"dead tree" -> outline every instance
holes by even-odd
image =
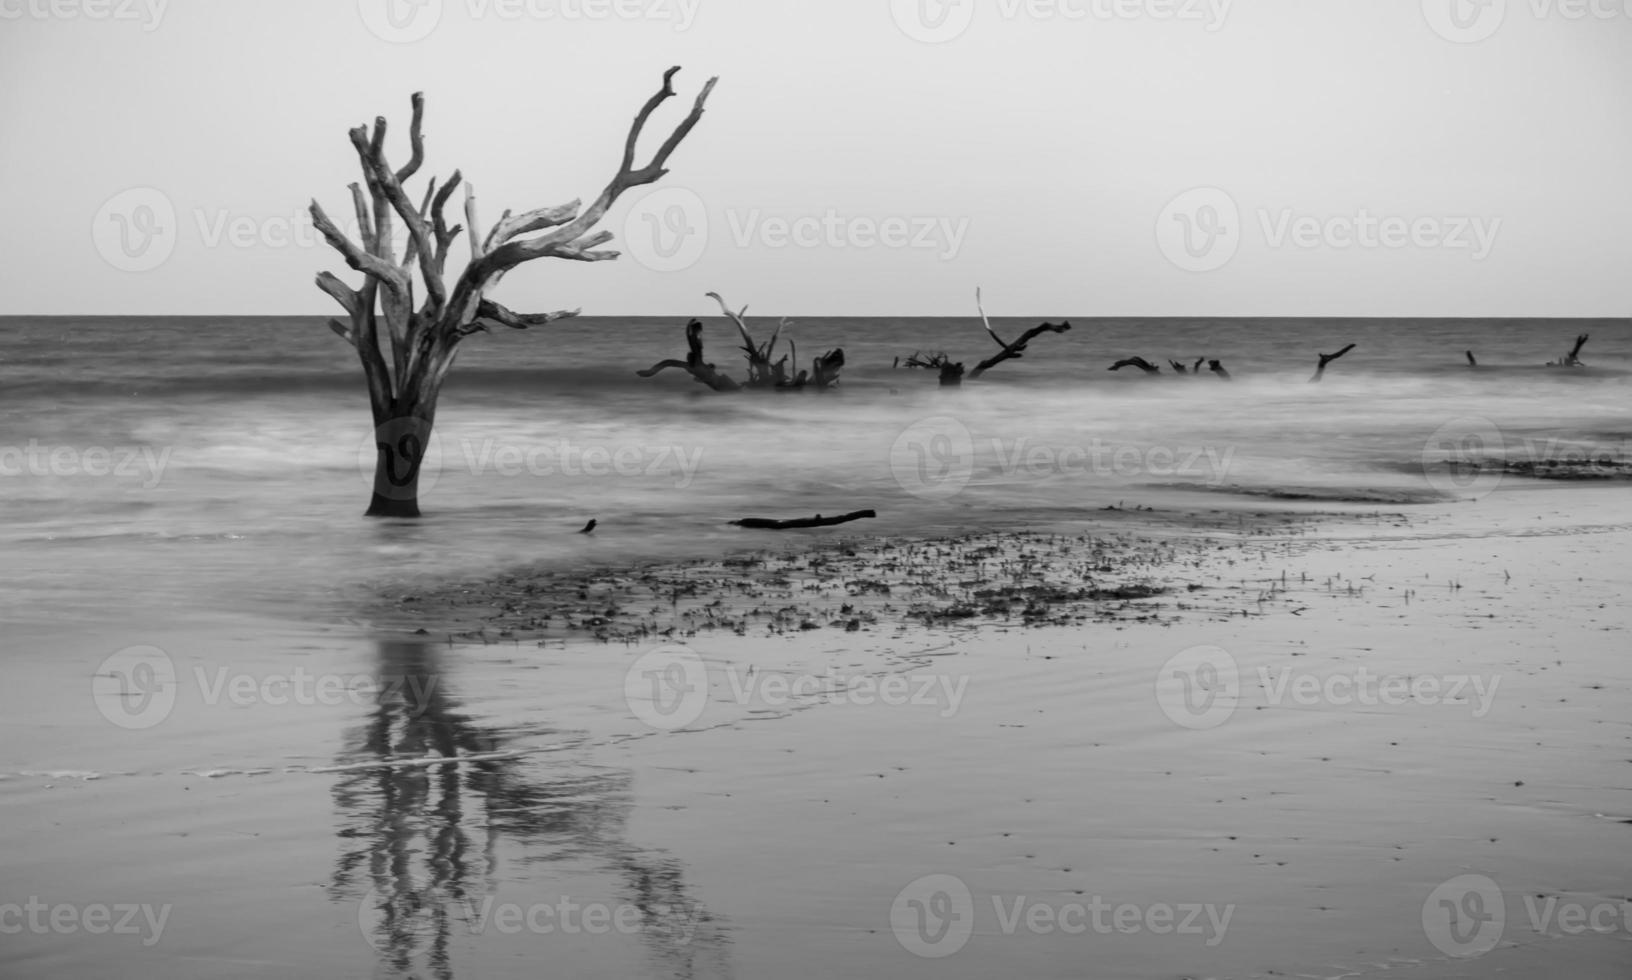
[[[1577,338],[1571,351],[1556,362],[1548,362],[1547,366],[1566,367],[1578,367],[1583,366],[1579,358],[1580,352],[1589,338],[1589,334],[1580,334]]]
[[[746,306],[735,312],[730,309],[720,294],[716,292],[705,293],[720,305],[722,312],[737,326],[742,342],[742,349],[748,361],[749,375],[745,388],[769,388],[782,386],[787,383],[786,367],[783,361],[771,362],[774,349],[783,329],[789,322],[784,318],[765,345],[759,345],[754,342],[745,322]]]
[[[762,345],[755,343],[745,321],[746,308],[733,312],[718,293],[705,294],[717,301],[726,315],[737,326],[749,367],[748,381],[740,383],[719,371],[714,365],[703,360],[700,321],[693,319],[687,326],[688,358],[684,361],[666,359],[636,374],[649,379],[668,367],[685,370],[696,380],[717,391],[734,391],[743,388],[787,391],[811,387],[821,390],[836,386],[845,360],[842,349],[833,349],[814,359],[810,371],[798,370],[794,377],[787,376],[790,365],[797,369],[798,357],[796,343],[788,337],[789,354],[772,361],[775,345],[790,322],[784,317],[768,342]]]
[[[521,330],[577,314],[576,310],[539,314],[517,314],[485,296],[510,270],[544,257],[590,262],[615,259],[619,252],[597,248],[612,239],[612,232],[593,230],[624,191],[660,180],[669,157],[699,121],[717,78],[706,82],[689,112],[644,166],[635,165],[636,145],[651,114],[675,93],[671,83],[678,66],[665,72],[660,90],[646,101],[631,124],[617,172],[586,210],[579,200],[513,215],[508,209],[484,236],[478,225],[475,195],[467,184],[464,198],[465,226],[448,226],[444,209],[462,178],[456,170],[440,188],[432,178],[417,207],[405,187],[424,162],[422,93],[413,95],[409,161],[395,170],[386,162],[386,119],[376,118],[372,131],[360,125],[349,132],[365,181],[349,185],[361,242],[353,242],[314,200],[309,207],[316,229],[365,281],[355,289],[329,272],[318,274],[317,285],[345,309],[350,320],[331,319],[328,326],[356,349],[367,381],[375,430],[376,470],[368,516],[417,517],[420,471],[434,423],[438,397],[462,340],[495,324]],[[446,261],[462,230],[468,231],[470,255],[466,267],[450,285],[445,276]],[[393,224],[402,220],[410,235],[400,262],[394,251]]]
[[[715,391],[736,391],[741,387],[736,381],[718,371],[713,364],[704,361],[701,334],[704,325],[696,318],[687,324],[686,333],[689,353],[684,361],[668,359],[659,362],[650,368],[636,372],[640,377],[651,378],[666,369],[673,368],[685,371],[695,380],[706,385]]]
[[[1319,354],[1319,362],[1314,376],[1310,379],[1311,383],[1321,381],[1328,364],[1343,356],[1355,347],[1355,343],[1351,343],[1333,354]]]

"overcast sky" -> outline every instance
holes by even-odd
[[[628,120],[673,63],[680,92],[648,130],[654,147],[711,74],[722,78],[704,116],[659,184],[629,193],[607,220],[624,257],[595,265],[544,260],[512,273],[496,297],[520,311],[582,306],[586,314],[706,314],[710,289],[765,314],[967,314],[978,283],[992,315],[1628,315],[1632,294],[1632,0],[824,0],[169,0],[0,0],[0,161],[9,233],[0,238],[0,313],[222,314],[337,313],[310,280],[322,268],[355,278],[311,232],[303,208],[314,195],[337,217],[350,213],[346,185],[359,177],[346,129],[384,112],[394,123],[393,161],[405,160],[409,93],[427,92],[427,175],[461,168],[476,186],[484,224],[501,213],[594,196],[615,169]]]

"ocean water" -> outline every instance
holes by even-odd
[[[161,615],[180,622],[238,608],[326,621],[346,618],[358,589],[383,580],[479,572],[521,562],[606,562],[708,554],[765,541],[725,523],[740,516],[801,516],[873,507],[881,516],[857,529],[926,531],[1067,517],[1109,505],[1144,506],[1252,501],[1235,491],[1289,490],[1342,498],[1353,490],[1408,498],[1483,489],[1466,476],[1423,469],[1456,453],[1625,458],[1631,439],[1632,324],[1625,321],[1073,319],[1069,334],[1040,336],[1027,354],[958,389],[941,390],[931,372],[891,367],[910,352],[943,350],[971,365],[997,350],[975,319],[799,318],[788,331],[802,363],[832,346],[848,355],[841,388],[829,392],[713,394],[676,371],[641,380],[635,370],[683,353],[682,318],[586,318],[527,332],[503,331],[467,341],[444,393],[418,522],[363,520],[373,459],[366,395],[354,354],[315,318],[15,317],[0,320],[0,544],[11,559],[0,571],[5,618],[14,629]],[[1107,365],[1135,353],[1156,362],[1219,357],[1235,379],[1151,377]],[[724,319],[707,320],[708,358],[741,374],[736,333]],[[1582,369],[1547,369],[1581,331],[1591,333]],[[1358,346],[1310,385],[1317,353]],[[1000,319],[997,330],[1010,337],[1036,320]],[[600,522],[593,537],[574,534],[591,517]],[[1471,348],[1482,366],[1470,371],[1462,354]],[[753,321],[763,341],[773,321]]]
[[[471,340],[444,393],[419,521],[366,519],[374,439],[355,356],[314,318],[12,318],[0,322],[0,660],[9,668],[0,787],[5,902],[74,910],[138,902],[154,917],[134,936],[38,927],[0,943],[0,974],[36,976],[899,976],[1080,975],[1085,963],[1120,977],[1334,975],[1387,967],[1392,977],[1448,976],[1417,911],[1435,883],[1476,867],[1519,895],[1570,885],[1585,902],[1620,893],[1624,730],[1627,483],[1544,483],[1443,467],[1469,457],[1627,458],[1632,327],[1609,322],[1073,320],[1073,329],[954,391],[890,362],[915,350],[946,350],[970,364],[994,349],[974,320],[803,319],[794,327],[802,360],[839,345],[850,361],[838,391],[718,395],[673,372],[645,381],[634,370],[683,352],[682,320],[594,319]],[[1089,518],[1105,507],[1256,508],[1281,508],[1421,511],[1422,523],[1360,515],[1327,548],[1220,552],[1207,582],[1291,575],[1295,613],[1033,631],[898,629],[694,638],[714,685],[702,723],[672,734],[641,722],[629,686],[644,649],[378,634],[358,617],[382,585],[534,562],[566,566],[701,556],[855,531],[921,533]],[[1247,664],[1404,675],[1501,672],[1502,699],[1485,720],[1454,707],[1242,711],[1227,727],[1197,732],[1170,723],[1151,696],[1151,678],[1176,651],[1206,644],[1234,651]],[[1214,947],[1153,937],[981,934],[955,961],[913,957],[893,927],[892,902],[927,873],[959,874],[980,894],[1239,903],[1230,943]],[[966,704],[921,706],[731,703],[725,670],[742,677],[916,674],[969,681]],[[566,899],[637,913],[638,935],[505,931],[478,909],[550,909]],[[1531,975],[1624,976],[1624,939],[1597,935],[1533,944],[1512,933]],[[1126,355],[1223,359],[1235,378],[1149,378],[1105,368]],[[868,507],[876,521],[782,535],[730,527],[736,516],[803,516]],[[709,320],[710,358],[731,366],[735,331]],[[1547,369],[1586,330],[1585,369]],[[1310,385],[1315,353],[1359,345]],[[300,677],[344,681],[347,696],[320,698]]]

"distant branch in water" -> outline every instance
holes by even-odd
[[[740,347],[748,361],[748,380],[740,384],[702,359],[701,321],[693,319],[686,328],[689,355],[685,361],[670,359],[659,362],[650,368],[635,373],[649,379],[668,367],[684,370],[696,380],[717,391],[732,391],[743,389],[795,390],[810,387],[822,390],[836,386],[845,361],[843,350],[836,348],[814,358],[809,371],[798,369],[797,348],[792,338],[788,338],[789,354],[772,361],[775,346],[790,322],[783,318],[769,340],[762,345],[755,342],[745,320],[746,306],[733,312],[719,293],[709,292],[707,296],[715,300],[725,315],[737,328],[742,343]],[[788,374],[790,363],[797,373],[791,379]]]
[[[687,324],[686,333],[689,353],[684,361],[669,359],[661,361],[647,369],[636,372],[640,377],[651,378],[666,369],[673,368],[687,372],[692,378],[716,391],[736,391],[741,387],[736,381],[718,371],[713,364],[703,361],[702,324],[700,320],[694,319]]]
[[[980,289],[976,287],[976,305],[984,327],[990,337],[1001,348],[998,353],[978,363],[967,375],[971,379],[978,378],[988,370],[1005,361],[1022,357],[1031,341],[1044,333],[1062,333],[1072,329],[1068,321],[1059,324],[1043,323],[1026,331],[1013,341],[1005,341],[993,328],[982,306]],[[960,386],[965,376],[965,369],[962,362],[954,362],[945,352],[936,352],[927,356],[918,351],[904,360],[897,358],[895,365],[911,368],[932,368],[938,371],[940,385],[944,387]]]
[[[970,379],[976,379],[989,369],[1006,360],[1022,357],[1030,341],[1044,333],[1063,333],[1072,329],[1068,320],[1059,324],[1043,323],[1026,331],[1018,338],[1012,342],[1006,343],[993,329],[982,307],[979,286],[976,290],[976,306],[987,332],[1002,349],[999,353],[979,363],[968,375]]]
[[[1319,354],[1319,360],[1316,372],[1311,379],[1311,383],[1321,381],[1328,364],[1343,356],[1355,347],[1355,343],[1351,343],[1333,354]]]
[[[1589,334],[1580,334],[1577,338],[1571,351],[1558,361],[1554,362],[1548,362],[1547,366],[1566,367],[1578,367],[1583,366],[1579,358],[1580,352],[1589,338]]]
[[[1148,375],[1157,375],[1161,373],[1159,367],[1138,356],[1121,359],[1109,367],[1109,371],[1117,371],[1125,367],[1135,367]]]

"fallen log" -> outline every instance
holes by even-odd
[[[701,334],[703,327],[701,321],[694,319],[687,324],[686,333],[689,353],[684,361],[669,359],[661,361],[647,369],[635,372],[642,378],[650,378],[664,370],[672,368],[687,372],[692,378],[716,391],[736,391],[741,387],[737,382],[717,370],[714,365],[704,362]]]
[[[731,521],[732,525],[748,528],[777,530],[822,527],[842,524],[861,519],[873,518],[877,516],[875,510],[867,509],[833,517],[824,517],[818,514],[811,518],[784,520],[757,518],[747,518]]]
[[[1351,343],[1333,354],[1319,354],[1319,361],[1316,372],[1311,379],[1311,383],[1321,381],[1329,363],[1341,357],[1354,348],[1357,344]]]

